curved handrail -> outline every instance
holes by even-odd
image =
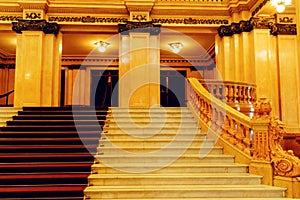
[[[276,175],[291,177],[300,176],[300,159],[294,156],[292,152],[282,150],[281,143],[285,130],[282,122],[275,117],[270,117],[271,107],[270,101],[262,97],[255,105],[254,117],[251,118],[234,109],[211,94],[205,89],[197,79],[189,77],[187,85],[187,95],[188,105],[198,118],[201,127],[219,137],[231,146],[229,148],[250,161],[261,161],[268,164],[273,168],[272,172]]]
[[[8,92],[0,95],[0,99],[3,98],[7,97],[6,98],[6,100],[5,103],[6,101],[5,105],[8,106],[8,99],[9,95],[13,93],[15,91],[13,90],[12,90]]]

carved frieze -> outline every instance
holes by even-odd
[[[19,34],[23,32],[21,31],[42,31],[46,34],[57,34],[59,31],[59,27],[57,23],[50,23],[45,20],[18,20],[18,22],[12,22],[13,26],[12,25],[12,30]]]
[[[254,29],[270,29],[275,23],[275,18],[265,17],[254,17],[250,19],[250,21]]]
[[[52,22],[74,22],[91,23],[123,23],[127,21],[129,20],[127,18],[111,17],[102,17],[84,16],[50,16],[48,20]]]
[[[157,35],[160,33],[161,29],[161,25],[159,24],[154,24],[154,23],[150,21],[151,22],[132,22],[128,21],[127,23],[123,24],[118,24],[118,32],[124,35],[129,34],[129,32],[148,32],[152,35]]]
[[[272,26],[271,30],[271,34],[276,36],[277,35],[297,35],[297,29],[296,24],[276,24]]]
[[[153,23],[168,24],[229,24],[229,21],[225,19],[204,19],[186,18],[179,19],[161,18],[153,18],[152,21]]]
[[[22,19],[22,16],[0,16],[0,21],[17,21]]]

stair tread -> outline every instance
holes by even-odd
[[[135,186],[137,185],[132,186],[130,185],[128,186],[90,186],[86,188],[86,191],[94,191],[92,190],[101,191],[121,191],[119,190],[128,191],[153,191],[168,190],[172,191],[174,190],[178,191],[182,190],[191,190],[189,191],[196,190],[213,190],[217,191],[226,190],[236,190],[236,189],[248,191],[246,190],[260,190],[262,191],[267,190],[271,190],[275,191],[280,190],[280,191],[284,191],[287,189],[278,187],[265,185],[188,185],[188,187],[184,187],[181,185],[160,185],[159,187],[156,185],[143,185]]]
[[[218,177],[235,178],[239,177],[239,178],[243,177],[244,178],[261,178],[261,176],[251,174],[247,173],[199,173],[192,173],[194,174],[188,173],[183,173],[177,174],[179,173],[173,174],[175,173],[163,174],[159,174],[139,173],[132,174],[120,173],[116,173],[114,174],[91,174],[89,178],[131,178],[135,179],[142,178],[197,178],[204,177],[208,178],[210,177],[214,178]]]
[[[52,185],[54,186],[48,185],[44,185],[46,186],[40,185],[32,185],[28,186],[0,186],[0,193],[7,193],[16,192],[20,193],[33,192],[49,192],[66,191],[81,191],[86,188],[86,185]]]
[[[63,179],[70,178],[86,178],[91,173],[81,173],[77,172],[73,173],[54,173],[50,172],[52,173],[29,173],[23,174],[19,173],[9,174],[0,174],[0,180],[20,179],[46,179],[63,178]]]

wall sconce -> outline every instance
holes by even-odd
[[[173,51],[175,53],[179,53],[183,47],[183,44],[180,42],[173,42],[168,44],[171,49],[171,51]]]
[[[275,7],[277,12],[280,13],[284,12],[285,11],[285,7],[288,5],[291,5],[292,4],[292,0],[271,0],[271,5]]]
[[[105,52],[107,47],[111,44],[110,43],[102,41],[99,41],[94,43],[97,47],[100,52]]]

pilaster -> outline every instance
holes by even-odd
[[[281,116],[282,120],[287,126],[286,128],[288,133],[299,133],[300,129],[300,99],[299,97],[300,93],[300,89],[299,74],[300,76],[299,67],[299,59],[298,57],[299,45],[297,42],[296,28],[296,24],[291,24],[288,23],[284,24],[276,24],[272,29],[272,34],[274,34],[277,41],[278,49],[278,62],[280,77],[280,86],[281,112]]]
[[[59,26],[55,23],[49,23],[45,20],[20,20],[17,22],[13,22],[13,26],[12,28],[15,32],[19,33],[17,37],[16,61],[15,82],[15,91],[14,106],[18,107],[27,106],[59,106],[60,84],[60,72],[61,52],[60,48],[61,44],[61,36],[59,33]]]
[[[156,25],[151,22],[129,22],[126,24],[119,24],[120,39],[119,79],[119,107],[149,107],[160,104],[160,74],[159,41],[160,26]]]

